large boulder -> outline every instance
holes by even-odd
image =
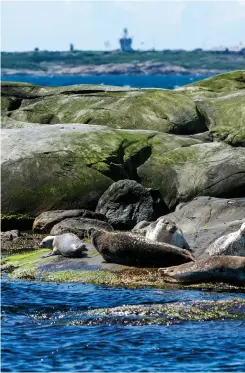
[[[210,134],[214,139],[225,142],[233,146],[245,146],[245,71],[237,71],[224,74],[218,76],[200,81],[179,89],[178,91],[183,93],[185,92],[195,102],[200,113],[205,118],[205,122]]]
[[[109,223],[113,225],[114,228],[119,229],[131,229],[139,222],[143,220],[155,220],[160,216],[168,212],[168,208],[162,199],[158,190],[143,187],[142,185],[132,180],[120,180],[119,182],[113,183],[105,193],[101,197],[95,211],[106,215]]]
[[[142,183],[146,187],[153,187],[158,189],[169,208],[172,209],[180,202],[192,200],[196,196],[207,196],[231,198],[245,196],[245,148],[240,147],[234,148],[228,145],[216,141],[211,143],[203,143],[175,149],[171,151],[167,151],[157,144],[153,147],[151,157],[142,165],[138,169],[138,174]]]
[[[179,204],[173,213],[165,215],[164,218],[173,220],[183,232],[185,237],[196,257],[207,257],[208,255],[205,251],[208,246],[216,239],[225,234],[236,231],[245,220],[245,198],[235,199],[230,199],[207,197],[196,197],[191,202]]]
[[[58,223],[68,218],[78,217],[91,219],[95,219],[104,221],[108,219],[102,214],[96,213],[92,211],[81,209],[77,209],[75,210],[58,210],[48,211],[44,212],[37,217],[36,218],[33,224],[33,231],[36,232],[49,233],[53,226]]]
[[[107,125],[113,128],[136,129],[148,129],[177,134],[191,134],[205,131],[207,129],[204,119],[200,114],[193,100],[185,94],[171,90],[151,89],[128,89],[117,87],[112,87],[88,85],[82,85],[63,87],[41,87],[33,85],[24,85],[7,82],[3,82],[2,85],[3,106],[4,110],[3,114],[18,121],[25,122],[48,124],[73,123],[83,123]],[[16,99],[19,103],[14,106],[9,103]]]
[[[77,124],[55,125],[37,125],[20,128],[3,129],[1,134],[2,146],[2,214],[8,215],[23,214],[30,214],[35,217],[44,211],[57,210],[86,209],[94,211],[100,197],[114,181],[122,179],[133,179],[138,180],[137,167],[142,164],[151,156],[152,149],[160,140],[162,149],[169,150],[173,148],[185,147],[199,142],[198,140],[150,131],[132,131],[112,130],[107,127]]]
[[[89,230],[92,228],[100,230],[111,231],[113,231],[113,227],[107,222],[95,219],[81,218],[68,218],[53,226],[50,233],[52,235],[57,235],[65,233],[72,233],[76,234],[79,238],[83,238],[88,236],[89,234]]]

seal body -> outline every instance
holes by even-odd
[[[186,250],[192,251],[189,245],[185,239],[183,234],[181,230],[177,227],[175,223],[169,220],[163,219],[165,218],[160,218],[155,225],[150,226],[147,231],[146,236],[147,239],[157,242],[163,242],[168,243]]]
[[[245,223],[243,223],[238,231],[222,236],[213,242],[207,249],[207,251],[210,256],[217,255],[224,255],[241,256],[245,256]]]
[[[65,257],[82,257],[87,250],[86,246],[75,234],[71,233],[65,233],[60,235],[54,236],[48,236],[41,241],[40,247],[53,249],[51,250],[53,251],[46,256],[61,255]]]
[[[245,285],[245,258],[237,256],[214,256],[205,260],[200,260],[193,263],[188,263],[177,266],[167,268],[163,268],[159,269],[159,272],[170,278],[168,279],[163,279],[167,282],[193,283],[208,282],[222,282],[229,283],[237,285]]]
[[[108,262],[132,266],[151,267],[155,267],[176,265],[196,260],[191,253],[187,251],[166,243],[157,243],[133,234],[124,232],[116,232],[94,231],[92,235],[92,242],[97,250],[107,262]]]

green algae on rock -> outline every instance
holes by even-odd
[[[67,87],[41,87],[29,84],[2,82],[3,110],[3,125],[7,128],[2,130],[3,145],[2,150],[2,212],[7,215],[29,213],[35,216],[46,210],[55,209],[74,209],[78,208],[95,209],[99,198],[112,183],[121,179],[132,179],[142,183],[146,187],[159,189],[166,204],[172,209],[178,202],[191,200],[194,196],[205,195],[220,197],[240,197],[244,188],[244,146],[245,142],[244,83],[244,71],[229,72],[176,90],[138,89],[104,86],[83,85]],[[209,134],[197,140],[186,135],[195,136],[199,132]],[[216,141],[207,143],[206,138]],[[170,132],[178,135],[168,134],[164,132]],[[88,124],[77,124],[82,121]]]
[[[94,209],[100,197],[113,182],[122,179],[138,179],[137,168],[151,156],[155,136],[161,136],[161,145],[164,149],[201,143],[197,140],[164,134],[158,135],[158,132],[148,131],[139,131],[113,130],[106,127],[83,125],[70,125],[64,126],[60,125],[27,127],[23,128],[2,130],[2,212],[7,215],[19,213],[30,213],[35,216],[45,211],[53,209]]]
[[[245,320],[245,301],[242,299],[234,299],[232,300],[207,301],[181,302],[162,304],[127,306],[113,307],[115,308],[98,309],[87,311],[86,318],[81,318],[72,322],[72,325],[91,325],[106,324],[139,325],[159,325],[170,324],[188,321],[213,321],[236,320]]]
[[[103,87],[81,85],[68,87],[45,87],[32,86],[32,90],[29,92],[30,87],[16,86],[5,81],[2,86],[5,114],[15,120],[25,122],[46,124],[73,123],[80,123],[106,125],[113,128],[136,129],[146,129],[179,134],[191,134],[205,131],[207,129],[205,123],[199,113],[194,102],[186,95],[176,91],[155,89],[142,89],[138,90],[128,89],[122,89],[118,87],[108,87],[104,90]],[[13,100],[17,98],[19,107],[8,104],[6,100]],[[12,98],[8,98],[10,94]]]
[[[138,174],[143,185],[147,187],[155,187],[160,191],[165,202],[169,208],[175,207],[179,202],[188,201],[197,196],[205,196],[224,197],[229,198],[243,196],[245,181],[245,148],[236,148],[217,142],[211,143],[203,143],[174,149],[173,151],[162,152],[159,146],[153,147],[152,154],[148,161],[138,168]]]

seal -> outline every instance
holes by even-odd
[[[193,263],[187,263],[177,266],[166,268],[160,268],[159,272],[170,278],[165,279],[164,277],[164,281],[169,282],[182,283],[186,283],[193,284],[191,283],[210,282],[221,282],[233,284],[238,285],[245,285],[245,258],[237,256],[214,256],[207,259],[197,261]]]
[[[87,251],[86,245],[74,234],[72,233],[65,233],[60,235],[54,236],[48,236],[42,240],[39,246],[43,248],[48,248],[52,249],[52,252],[45,256],[46,257],[56,255],[61,255],[65,257],[82,257],[84,252]]]
[[[192,254],[188,251],[166,243],[157,243],[146,239],[140,236],[125,232],[113,232],[94,230],[92,234],[92,242],[96,249],[107,262],[121,264],[130,266],[155,267],[176,265],[196,260],[195,259]]]
[[[241,256],[245,256],[245,221],[241,226],[239,230],[222,236],[214,241],[207,249],[206,251],[210,256],[217,255],[224,255]]]
[[[157,224],[151,225],[150,225],[147,231],[146,236],[147,239],[157,242],[165,242],[192,252],[189,245],[185,239],[183,233],[176,225],[173,221],[167,220],[164,218],[159,218],[156,223]]]

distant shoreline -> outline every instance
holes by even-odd
[[[54,66],[46,71],[41,70],[23,69],[14,69],[2,68],[1,73],[2,76],[24,75],[29,76],[38,76],[42,77],[49,76],[64,76],[68,75],[73,76],[104,76],[108,75],[113,76],[121,75],[142,76],[171,75],[173,74],[183,76],[215,75],[227,72],[229,70],[203,69],[195,69],[191,68],[189,69],[178,66],[163,66],[161,65],[155,66],[154,62],[152,65],[141,63],[143,64],[119,64],[97,65],[86,65],[67,67],[69,66]]]
[[[104,52],[106,51],[68,51],[64,52],[58,51],[41,51],[19,52],[1,52],[1,59],[2,75],[8,76],[15,75],[50,76],[62,76],[66,75],[77,76],[81,76],[122,75],[168,75],[172,74],[181,75],[214,75],[231,71],[243,69],[245,64],[245,55],[241,54],[223,53],[215,53],[208,51],[197,50],[195,51],[180,51],[156,51],[125,53],[118,51]]]

